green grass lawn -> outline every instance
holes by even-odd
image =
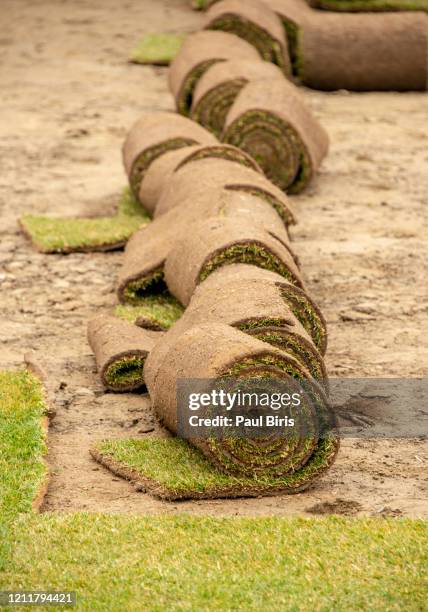
[[[150,221],[149,216],[132,195],[129,189],[125,189],[119,201],[118,208],[116,215],[110,217],[82,218],[84,217],[66,218],[45,216],[25,215],[19,221],[24,232],[31,240],[34,246],[40,251],[46,253],[63,253],[85,251],[107,250],[123,247],[132,234],[142,226]]]
[[[204,518],[181,515],[149,517],[114,515],[68,514],[21,517],[15,524],[13,558],[0,580],[3,589],[65,589],[77,592],[79,610],[214,610],[426,610],[427,527],[423,521],[384,519],[349,519],[334,517],[319,519],[241,518]]]
[[[47,470],[43,459],[46,449],[44,432],[42,426],[42,419],[47,412],[40,384],[34,376],[25,371],[11,372],[0,371],[0,568],[4,565],[7,555],[10,551],[10,536],[11,522],[17,514],[31,512],[33,503],[46,478]]]
[[[44,463],[45,445],[41,419],[46,412],[41,386],[33,376],[25,372],[0,372],[0,509],[1,541],[0,590],[76,590],[79,610],[309,610],[426,610],[428,553],[426,544],[428,535],[427,522],[420,520],[328,517],[319,519],[265,517],[255,518],[221,518],[197,517],[186,514],[147,516],[73,513],[36,515],[31,507],[47,472]]]

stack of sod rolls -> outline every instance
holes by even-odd
[[[165,333],[158,333],[150,351],[146,349],[154,334],[144,338],[144,354],[133,355],[132,324],[121,322],[114,331],[111,319],[97,319],[90,324],[89,335],[102,375],[106,364],[116,363],[108,380],[123,378],[122,387],[141,378],[141,369],[157,415],[171,432],[179,434],[177,415],[177,384],[181,378],[218,380],[266,378],[285,382],[293,389],[297,379],[311,383],[299,409],[292,412],[298,434],[271,439],[190,439],[214,466],[233,476],[255,480],[237,493],[302,490],[333,462],[339,443],[329,429],[334,421],[327,402],[328,386],[323,358],[327,342],[326,322],[306,290],[298,260],[291,247],[288,228],[296,219],[285,192],[298,193],[312,179],[328,149],[328,137],[291,81],[287,35],[278,16],[255,0],[244,3],[230,1],[218,3],[207,16],[207,29],[188,37],[170,68],[169,80],[179,114],[146,114],[132,127],[123,147],[124,164],[133,194],[153,218],[152,223],[134,234],[127,245],[118,281],[118,300],[125,306],[137,306],[149,298],[168,295],[184,308],[184,314]],[[120,333],[129,350],[108,336]],[[147,334],[147,317],[134,321]]]
[[[154,222],[133,235],[127,246],[118,285],[119,301],[136,305],[148,297],[167,291],[185,307],[184,314],[165,333],[153,332],[122,321],[115,327],[111,317],[98,317],[89,325],[89,336],[105,386],[120,380],[121,390],[142,382],[141,370],[157,416],[171,432],[178,433],[177,410],[177,382],[182,378],[251,380],[258,377],[295,385],[296,379],[309,381],[311,390],[305,396],[300,409],[293,411],[298,437],[279,436],[272,440],[212,438],[190,440],[216,468],[236,477],[254,479],[260,485],[237,489],[236,494],[276,491],[293,492],[303,490],[333,462],[339,443],[329,429],[334,421],[327,402],[328,385],[323,357],[327,343],[326,324],[319,309],[306,291],[298,260],[291,247],[288,228],[296,220],[287,196],[263,174],[259,165],[245,151],[228,144],[220,144],[208,131],[177,114],[177,130],[173,125],[173,116],[168,115],[168,134],[159,125],[160,137],[150,130],[147,141],[142,124],[157,125],[156,117],[146,116],[131,131],[124,145],[123,156],[130,183],[144,206],[150,208]],[[178,134],[187,144],[174,148]],[[146,328],[147,320],[136,320],[136,324]],[[269,480],[269,487],[260,486],[264,478]],[[157,156],[146,154],[154,146]],[[142,352],[133,354],[139,344]]]
[[[287,226],[295,220],[287,197],[262,174],[257,164],[244,152],[232,146],[219,144],[198,147],[190,146],[179,151],[180,155],[168,153],[149,166],[139,192],[143,202],[147,208],[145,185],[151,184],[150,195],[154,221],[142,231],[136,232],[127,244],[123,266],[119,276],[119,298],[121,302],[138,303],[139,298],[164,287],[166,261],[173,262],[179,245],[193,235],[195,240],[205,230],[204,223],[211,223],[203,250],[208,246],[208,234],[211,252],[216,254],[212,264],[220,258],[227,259],[240,256],[246,260],[262,260],[265,267],[273,266],[285,275],[296,276],[295,263],[288,247]],[[178,298],[183,304],[187,304],[189,296],[181,294]],[[239,218],[239,223],[229,222],[230,217]],[[152,195],[159,193],[157,203]],[[162,177],[171,177],[163,182]],[[126,145],[123,153],[126,159]],[[159,165],[164,172],[159,172]],[[250,223],[257,219],[258,223]]]
[[[246,152],[258,163],[267,177],[285,192],[296,193],[304,189],[313,178],[328,150],[328,137],[306,104],[302,95],[291,81],[291,67],[288,51],[290,44],[279,17],[258,0],[249,0],[244,3],[237,0],[225,0],[214,5],[207,14],[205,29],[188,37],[170,67],[169,76],[170,88],[175,98],[177,110],[181,113],[190,116],[225,143],[234,145]]]
[[[328,90],[345,89],[359,91],[382,90],[427,90],[428,59],[426,50],[428,43],[428,0],[313,0],[310,4],[327,10],[315,10],[304,0],[222,0],[205,3],[208,9],[205,24],[206,29],[231,33],[243,38],[258,50],[262,58],[281,65],[277,58],[285,39],[289,58],[284,65],[290,66],[294,78],[304,84],[315,89]],[[283,36],[277,34],[277,28],[273,26],[275,16],[283,23]],[[377,11],[392,11],[391,13],[373,14]]]

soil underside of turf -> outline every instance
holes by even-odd
[[[1,147],[0,312],[0,368],[20,367],[25,352],[32,350],[48,372],[49,384],[55,389],[55,416],[49,431],[50,485],[42,510],[51,512],[77,510],[146,513],[183,511],[201,514],[278,515],[338,513],[428,516],[427,442],[415,440],[344,440],[335,465],[309,491],[294,496],[174,503],[162,502],[140,492],[90,459],[89,447],[97,439],[165,435],[155,421],[146,395],[104,393],[94,369],[94,360],[86,340],[86,325],[88,318],[115,305],[115,281],[121,260],[121,253],[46,255],[35,252],[18,228],[17,217],[23,213],[90,216],[112,214],[125,181],[119,153],[126,131],[143,110],[174,108],[167,88],[166,69],[129,64],[126,59],[145,31],[162,31],[166,24],[178,31],[189,31],[201,24],[202,15],[190,11],[188,0],[105,1],[96,5],[90,0],[65,3],[60,0],[3,0],[2,6],[9,23],[0,38],[3,110],[0,116]],[[428,353],[427,339],[428,315],[422,299],[426,280],[426,196],[428,192],[426,119],[428,100],[423,94],[372,93],[368,94],[305,92],[305,97],[331,136],[331,151],[314,183],[301,195],[293,198],[299,225],[292,229],[293,247],[299,257],[308,289],[326,316],[329,328],[328,368],[330,375],[352,377],[423,376]],[[375,401],[368,409],[376,412]]]

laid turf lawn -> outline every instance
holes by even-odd
[[[333,517],[320,519],[242,518],[201,518],[188,515],[147,517],[115,515],[66,514],[21,517],[15,525],[13,559],[0,579],[1,588],[67,589],[77,591],[79,610],[213,610],[421,610],[426,609],[427,526],[423,521],[376,519],[355,520]]]
[[[43,458],[46,448],[40,420],[46,411],[40,384],[31,374],[20,372],[0,372],[0,510],[1,540],[0,590],[76,590],[79,610],[309,610],[392,610],[421,611],[426,609],[428,553],[426,544],[428,535],[427,522],[420,520],[396,519],[351,519],[332,516],[320,519],[284,518],[229,518],[195,517],[187,514],[146,516],[77,513],[36,515],[31,511],[33,501],[46,474]]]
[[[9,372],[0,370],[0,569],[7,553],[9,541],[8,535],[11,520],[19,513],[31,512],[33,501],[46,477],[46,466],[43,460],[46,449],[41,420],[46,413],[42,389],[37,379],[26,371]]]
[[[138,306],[128,305],[118,305],[115,309],[114,314],[119,317],[133,323],[140,317],[145,317],[153,323],[164,329],[169,329],[181,316],[184,310],[180,303],[170,294],[162,294],[160,295],[150,295],[140,298]]]
[[[24,215],[20,220],[21,227],[38,250],[45,253],[58,253],[76,251],[87,251],[123,247],[131,235],[143,225],[149,222],[150,218],[128,189],[125,189],[119,201],[118,208],[116,215],[109,217],[85,218],[58,218],[46,216]]]
[[[162,33],[146,33],[140,42],[131,54],[130,59],[132,63],[146,64],[167,65],[175,58],[181,47],[186,37],[186,34]]]

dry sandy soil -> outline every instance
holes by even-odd
[[[169,30],[190,31],[198,26],[201,16],[189,10],[187,0],[2,0],[0,43],[2,111],[0,117],[1,150],[0,201],[2,220],[0,231],[1,343],[0,368],[21,366],[24,353],[32,349],[48,371],[49,381],[55,392],[57,415],[51,425],[49,439],[52,478],[44,506],[44,511],[185,512],[225,514],[288,514],[332,511],[347,513],[428,516],[428,447],[424,440],[345,440],[335,465],[310,491],[295,496],[245,500],[166,504],[134,491],[130,484],[117,478],[92,461],[87,450],[94,440],[106,437],[143,436],[154,422],[147,396],[104,394],[95,373],[94,361],[86,341],[86,319],[115,304],[115,281],[122,253],[49,256],[36,253],[18,230],[17,217],[25,212],[71,215],[95,215],[112,211],[125,180],[119,151],[126,131],[144,109],[172,109],[172,100],[167,90],[165,69],[127,64],[127,54],[145,31]],[[300,220],[292,236],[310,290],[327,316],[331,341],[326,361],[331,375],[353,377],[416,377],[426,375],[428,314],[426,301],[428,158],[428,98],[420,93],[327,94],[307,91],[305,95],[331,136],[331,152],[317,180],[304,195],[294,198]]]

